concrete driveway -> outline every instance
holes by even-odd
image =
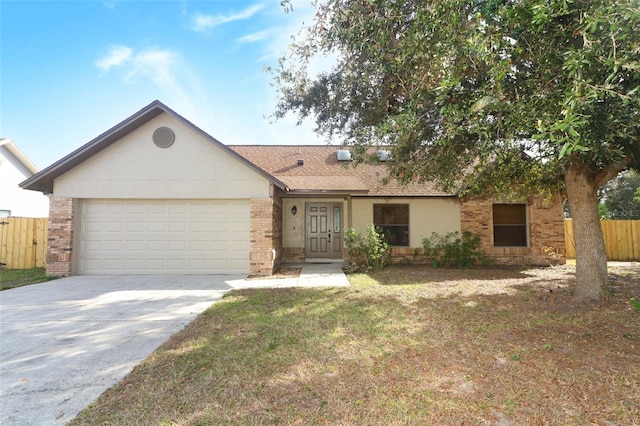
[[[66,423],[106,390],[111,387],[173,334],[180,330],[229,290],[243,281],[244,276],[218,276],[76,276],[0,292],[0,424],[5,426],[14,425],[53,425]]]

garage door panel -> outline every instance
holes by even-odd
[[[192,232],[208,232],[209,230],[209,225],[210,224],[205,221],[200,221],[196,222],[193,222],[189,223],[189,231]]]
[[[164,251],[165,249],[165,241],[151,240],[152,241],[148,241],[150,240],[146,241],[146,249],[149,251]]]
[[[123,244],[124,242],[120,240],[114,241],[108,240],[103,242],[103,244],[96,244],[97,248],[91,251],[99,251],[103,249],[108,252],[110,251],[115,252],[121,252],[123,249]]]
[[[101,222],[93,221],[85,221],[83,225],[83,232],[87,233],[88,232],[102,232],[102,231],[105,226],[106,225]]]
[[[105,230],[111,232],[119,232],[123,230],[123,223],[119,222],[106,221],[103,225]],[[98,223],[98,225],[102,225],[102,223]],[[101,230],[100,228],[97,230]]]
[[[110,204],[105,204],[101,210],[108,214],[120,214],[124,212],[128,212],[135,211],[140,209],[140,207],[135,205]]]
[[[82,204],[82,224],[79,239],[80,258],[78,264],[78,272],[85,274],[155,274],[160,273],[181,274],[232,273],[249,273],[249,225],[250,217],[248,201],[180,200],[84,200]]]
[[[148,213],[153,214],[165,214],[167,211],[167,205],[163,204],[156,203],[154,204],[149,204],[147,209]]]
[[[149,232],[160,232],[162,233],[166,231],[166,223],[162,222],[147,222],[147,228]]]

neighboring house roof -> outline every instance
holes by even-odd
[[[342,147],[331,145],[235,145],[229,147],[288,186],[291,192],[310,193],[347,192],[361,195],[378,196],[452,196],[453,194],[443,192],[438,190],[433,183],[414,183],[403,185],[393,179],[384,186],[381,181],[387,174],[386,165],[381,162],[377,164],[363,163],[356,165],[350,162],[338,161],[337,152]],[[302,165],[297,164],[302,159]]]
[[[20,151],[11,139],[5,138],[0,138],[0,147],[3,147],[9,151],[24,167],[27,170],[32,174],[36,174],[39,170],[37,166],[27,158],[25,154]]]
[[[18,186],[19,182],[32,176],[39,171],[37,166],[27,158],[25,154],[8,138],[0,138],[0,210],[2,210],[2,216],[27,217],[44,217],[48,216],[49,208],[49,199],[44,195],[30,191],[26,191]]]
[[[163,113],[169,114],[182,122],[204,138],[227,152],[269,180],[275,185],[284,190],[288,189],[285,184],[232,150],[172,110],[161,102],[156,100],[136,113],[58,161],[20,183],[21,188],[49,193],[53,193],[53,183],[56,178],[73,168],[90,157],[111,145],[138,128]]]

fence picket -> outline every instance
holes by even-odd
[[[48,218],[32,218],[11,217],[0,219],[3,224],[0,227],[0,264],[5,264],[4,267],[8,269],[29,269],[35,267],[42,267],[46,266],[46,261]]]
[[[601,224],[605,241],[608,260],[621,261],[640,260],[640,220],[601,220]],[[570,218],[565,221],[565,234],[566,256],[569,259],[575,259],[575,239],[573,229],[573,224]]]

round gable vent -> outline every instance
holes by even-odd
[[[171,146],[175,140],[175,134],[170,128],[166,127],[160,127],[154,131],[153,136],[153,140],[154,144],[160,148],[167,148]]]

